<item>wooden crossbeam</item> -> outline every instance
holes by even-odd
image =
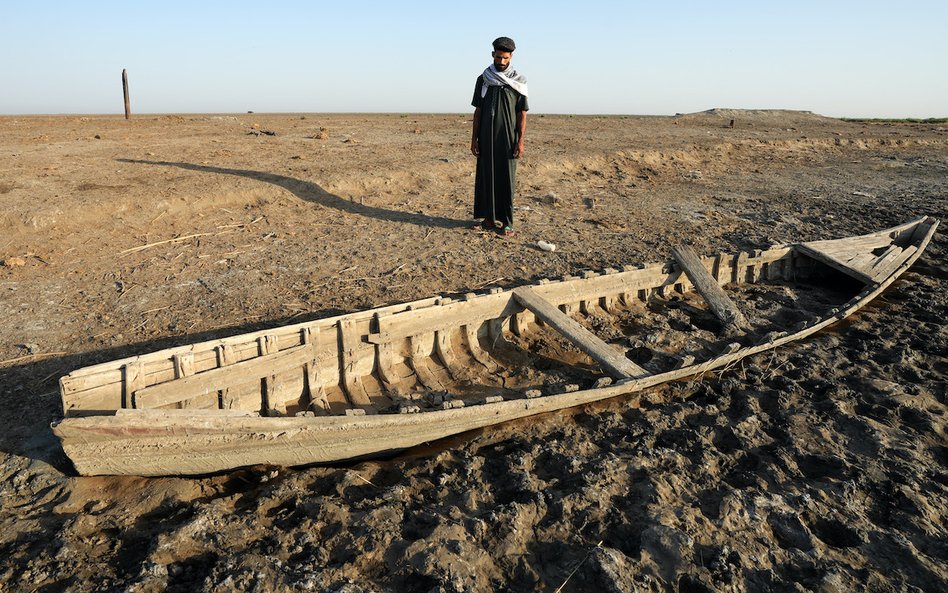
[[[834,256],[820,249],[815,248],[805,243],[797,245],[798,252],[827,265],[857,280],[866,284],[870,284],[874,283],[873,277],[849,265],[845,262]]]
[[[733,301],[727,296],[721,287],[704,265],[695,251],[689,246],[672,246],[672,255],[691,282],[708,304],[710,308],[726,328],[733,327],[743,330],[751,329],[749,323]]]
[[[621,353],[610,346],[529,288],[524,287],[513,290],[514,298],[543,322],[561,333],[574,344],[598,363],[608,373],[615,378],[620,379],[633,378],[646,376],[650,373],[629,360]]]
[[[209,370],[163,383],[134,390],[134,402],[136,408],[154,408],[179,402],[268,377],[296,368],[302,369],[303,365],[311,361],[312,355],[308,344],[288,349],[278,353],[258,357],[230,365]]]

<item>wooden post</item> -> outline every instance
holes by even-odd
[[[130,119],[130,101],[129,96],[128,83],[127,70],[123,68],[122,75],[123,93],[124,97],[125,119],[128,120]]]

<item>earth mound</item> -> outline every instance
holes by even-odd
[[[816,125],[828,123],[838,124],[839,120],[804,110],[715,108],[704,111],[687,114],[676,114],[675,119],[697,124],[706,121],[728,125],[731,119],[737,122],[750,122],[759,125]]]

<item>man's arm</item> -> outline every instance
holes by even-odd
[[[479,141],[478,143],[480,121],[481,107],[476,107],[473,118],[473,125],[471,147],[471,151],[474,156],[479,156]]]
[[[516,116],[517,118],[516,125],[517,141],[512,154],[513,158],[521,158],[524,152],[524,142],[526,126],[526,120],[527,112],[522,110],[517,112]]]

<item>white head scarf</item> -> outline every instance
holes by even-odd
[[[483,84],[481,90],[481,97],[485,97],[489,86],[502,86],[507,85],[522,95],[527,97],[528,93],[527,81],[526,78],[515,70],[509,68],[502,72],[498,71],[493,63],[483,71]]]

